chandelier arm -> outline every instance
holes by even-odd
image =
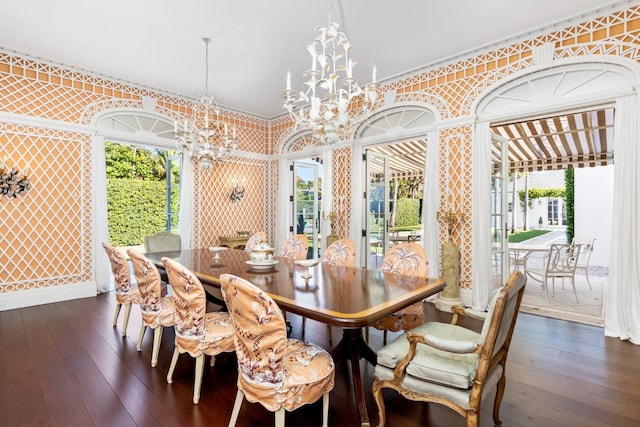
[[[197,162],[201,169],[210,169],[216,162],[225,160],[228,156],[232,155],[237,146],[238,141],[235,126],[229,131],[228,123],[221,124],[218,104],[213,96],[209,95],[209,58],[208,47],[210,38],[203,38],[205,45],[205,93],[197,98],[193,104],[191,120],[185,119],[183,129],[178,132],[177,122],[174,122],[174,132],[178,148],[184,150],[194,162]]]

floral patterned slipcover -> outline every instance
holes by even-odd
[[[187,353],[196,359],[193,401],[195,405],[199,402],[202,379],[204,368],[204,358],[207,354],[212,357],[211,364],[215,362],[215,356],[222,352],[234,352],[233,331],[229,314],[224,312],[206,313],[206,298],[203,286],[197,277],[188,269],[179,263],[167,257],[163,257],[162,261],[168,276],[174,299],[174,317],[175,347],[167,378],[168,383],[172,383],[172,378],[179,354]]]
[[[355,267],[355,258],[356,258],[354,242],[348,238],[344,239],[339,239],[327,247],[322,256],[321,262],[334,265],[340,265],[348,267]]]
[[[265,232],[264,231],[260,231],[251,236],[248,240],[245,246],[245,251],[249,253],[252,251],[255,246],[263,242],[266,242],[267,236]]]
[[[131,284],[129,265],[122,252],[116,249],[108,243],[104,242],[102,244],[110,261],[112,272],[114,276],[114,285],[116,293],[116,308],[113,320],[113,325],[115,328],[122,305],[126,306],[122,330],[122,335],[126,337],[128,322],[132,304],[140,304],[140,294],[137,286]]]
[[[393,273],[398,275],[424,277],[428,276],[428,258],[425,251],[419,244],[412,242],[407,242],[393,246],[389,251],[382,261],[381,270],[386,273]],[[402,330],[410,330],[424,323],[424,311],[422,302],[418,302],[406,308],[392,314],[370,325],[376,329],[396,332]]]
[[[147,258],[141,254],[133,250],[129,249],[127,252],[132,262],[133,268],[141,298],[140,305],[142,316],[142,326],[137,345],[137,350],[141,351],[142,343],[147,326],[148,327],[155,331],[152,352],[152,357],[151,364],[154,368],[157,364],[160,344],[162,337],[162,329],[165,327],[170,327],[174,325],[174,301],[172,296],[162,296],[163,290],[161,275],[157,267]],[[155,330],[159,327],[159,332]]]
[[[223,274],[221,278],[223,295],[231,316],[235,333],[235,345],[239,368],[238,387],[249,402],[259,402],[267,409],[274,412],[283,408],[289,412],[303,405],[314,402],[333,389],[335,370],[333,359],[323,348],[313,344],[287,338],[284,318],[280,309],[270,296],[249,282],[233,275]]]
[[[285,257],[295,260],[301,260],[306,259],[307,255],[308,247],[308,239],[305,235],[301,234],[297,234],[292,236],[285,241],[280,250],[279,255]]]

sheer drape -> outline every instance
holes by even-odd
[[[640,163],[640,150],[637,146],[640,142],[640,108],[638,94],[618,99],[616,104],[614,130],[615,156],[614,179],[612,240],[609,282],[605,292],[605,335],[631,341],[636,344],[640,344],[640,224],[639,218],[640,206],[640,173],[638,167]]]
[[[108,242],[107,193],[106,188],[106,167],[105,156],[104,137],[100,136],[94,135],[92,143],[92,167],[93,223],[93,231],[94,275],[96,286],[98,292],[108,292],[110,285],[110,263],[102,244],[104,242]]]
[[[440,257],[439,250],[439,231],[436,216],[440,198],[439,173],[440,146],[439,131],[433,131],[428,133],[427,138],[426,163],[424,172],[425,180],[423,200],[423,212],[422,221],[424,225],[424,248],[429,258],[429,276],[439,276]]]
[[[183,153],[180,181],[180,198],[179,221],[179,233],[181,236],[183,248],[193,248],[193,228],[194,230],[193,205],[194,171],[193,163],[187,154]]]
[[[492,281],[491,263],[491,228],[490,219],[491,207],[490,203],[491,179],[491,142],[490,127],[487,121],[476,124],[473,141],[472,164],[472,194],[473,202],[472,225],[473,234],[472,251],[473,266],[472,273],[472,308],[480,310],[484,310],[488,304]]]

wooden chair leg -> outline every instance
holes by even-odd
[[[117,320],[119,316],[119,315],[122,305],[122,303],[117,303],[113,320],[113,325],[115,328],[117,324]]]
[[[499,413],[500,406],[504,395],[506,380],[503,370],[503,374],[497,384],[496,395],[494,403],[493,412],[494,426],[501,426],[502,424]]]
[[[275,427],[284,427],[285,425],[285,409],[282,407],[275,412]]]
[[[137,344],[137,351],[140,352],[141,350],[142,343],[146,330],[146,326],[143,324],[141,327]]]
[[[323,392],[323,422],[322,427],[328,427],[328,422],[329,402],[329,392],[325,392],[324,394]]]
[[[163,330],[163,327],[160,325],[154,329],[154,336],[152,352],[152,359],[151,364],[153,368],[157,366],[158,357],[159,353],[159,349],[161,342]]]
[[[122,336],[125,337],[127,333],[127,331],[128,323],[131,311],[132,304],[131,302],[127,302],[125,306],[124,320],[123,325],[122,332]]]
[[[204,354],[200,354],[196,359],[195,373],[194,386],[194,393],[193,400],[194,404],[198,404],[200,398],[200,394],[203,374],[204,368]]]
[[[240,390],[238,389],[235,400],[234,406],[232,412],[231,418],[229,423],[229,427],[234,427],[236,424],[240,409],[244,399],[244,393]]]
[[[384,427],[385,423],[385,407],[383,398],[382,393],[382,388],[378,379],[375,377],[372,387],[373,396],[378,408],[379,422],[378,427]]]
[[[179,351],[177,347],[175,347],[169,370],[167,376],[167,381],[168,383],[172,383],[172,377],[179,355]]]

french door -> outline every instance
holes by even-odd
[[[388,156],[369,150],[365,150],[365,165],[367,188],[365,192],[365,216],[364,221],[365,227],[363,231],[364,245],[362,265],[368,268],[376,268],[380,266],[381,262],[389,247],[389,220],[390,216],[389,189],[390,177]]]
[[[302,234],[306,235],[309,241],[309,248],[307,254],[307,258],[316,258],[320,257],[321,245],[321,223],[320,219],[321,193],[321,166],[319,163],[303,161],[294,161],[292,166],[293,174],[293,194],[292,198],[293,206],[293,230],[294,234]]]
[[[494,287],[499,286],[505,282],[509,274],[510,268],[509,264],[507,224],[508,208],[508,160],[507,147],[508,141],[502,138],[492,137],[492,149],[493,153],[498,154],[498,162],[492,164],[491,187],[491,202],[492,264],[492,277]]]

